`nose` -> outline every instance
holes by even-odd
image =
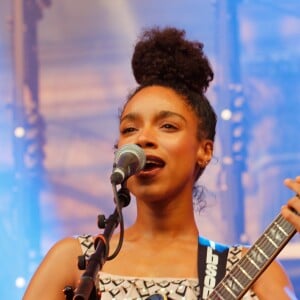
[[[140,129],[140,131],[136,138],[136,144],[142,148],[155,148],[157,145],[155,133],[151,128],[142,128],[144,129]]]

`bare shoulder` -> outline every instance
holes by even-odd
[[[261,275],[253,285],[253,289],[254,291],[260,299],[273,299],[274,295],[278,295],[276,299],[297,299],[290,296],[294,294],[294,290],[289,278],[285,270],[282,266],[279,261],[275,259]],[[244,256],[250,248],[244,247],[242,252]]]
[[[68,237],[61,240],[54,244],[54,245],[49,251],[46,255],[40,267],[41,268],[47,265],[47,268],[53,268],[53,269],[57,268],[62,269],[62,266],[67,266],[73,270],[77,265],[77,257],[81,254],[81,250],[80,245],[77,239],[72,237]]]
[[[30,282],[23,299],[29,300],[30,299],[64,299],[64,296],[62,292],[63,288],[68,285],[74,286],[80,277],[80,272],[77,267],[77,258],[81,253],[80,244],[76,238],[69,237],[58,241],[48,252],[36,271]],[[47,286],[46,294],[44,287]]]
[[[81,251],[80,245],[77,238],[73,237],[68,237],[61,240],[54,244],[54,245],[49,251],[46,256],[46,258],[50,256],[55,256],[57,259],[64,258],[68,259],[75,255],[77,256]]]

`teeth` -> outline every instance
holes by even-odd
[[[148,156],[147,158],[146,156],[146,161],[144,169],[149,169],[156,168],[156,167],[160,168],[164,166],[164,162],[159,158],[154,157],[150,156]]]
[[[151,160],[147,160],[146,163],[147,164],[159,164],[155,161]]]

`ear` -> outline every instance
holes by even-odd
[[[212,158],[213,152],[213,148],[214,144],[212,140],[207,139],[200,141],[199,149],[197,155],[198,160],[198,164],[203,168],[209,163]]]

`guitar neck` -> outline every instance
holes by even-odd
[[[279,214],[264,232],[261,236],[241,259],[238,264],[233,267],[225,276],[208,297],[209,300],[236,300],[241,299],[254,282],[275,258],[293,236],[296,232],[295,228]]]

